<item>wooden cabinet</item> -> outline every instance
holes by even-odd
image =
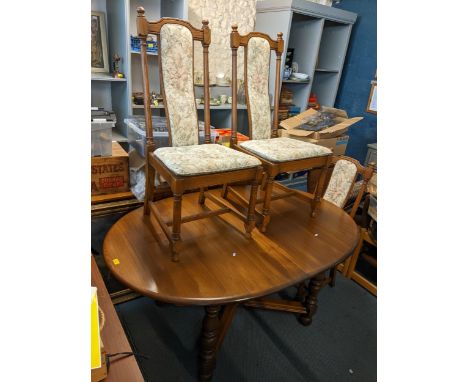
[[[303,82],[296,82],[283,80],[282,86],[286,86],[294,93],[293,102],[303,111],[307,109],[308,100],[311,93],[316,93],[320,105],[333,107],[337,93],[352,27],[357,18],[357,14],[303,0],[267,0],[257,2],[256,30],[268,34],[274,38],[278,32],[283,32],[283,37],[285,41],[285,53],[290,49],[294,49],[292,62],[297,62],[299,72],[309,75],[309,81]],[[274,89],[274,66],[272,62],[270,76],[270,89]],[[282,70],[285,64],[285,55],[282,57]]]

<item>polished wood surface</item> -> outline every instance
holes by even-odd
[[[104,313],[105,319],[105,324],[101,333],[101,337],[105,351],[109,354],[124,352],[132,352],[131,348],[106,288],[97,265],[92,255],[91,257],[91,285],[97,287],[97,292],[99,305]],[[111,359],[106,382],[126,382],[130,381],[135,382],[144,381],[137,363],[134,356],[116,356]]]
[[[124,200],[133,199],[134,197],[133,193],[130,191],[126,191],[128,192],[122,192],[110,194],[98,195],[92,195],[91,198],[91,203],[92,205],[100,203],[113,202],[113,201]]]
[[[340,262],[354,250],[359,240],[359,230],[348,214],[332,204],[323,200],[317,205],[315,217],[310,217],[307,202],[291,198],[278,200],[272,213],[274,217],[266,235],[254,230],[250,240],[243,233],[242,222],[231,213],[210,219],[189,222],[184,225],[182,246],[185,253],[178,264],[171,261],[169,244],[158,225],[148,223],[153,217],[144,216],[142,208],[133,211],[122,218],[110,229],[104,241],[103,251],[106,264],[117,279],[129,287],[149,297],[166,302],[191,305],[214,305],[240,301],[267,295],[314,276]],[[184,213],[198,213],[206,207],[198,205],[198,195],[194,193],[184,197]],[[155,206],[166,219],[172,212],[172,197],[155,202]],[[238,192],[249,193],[248,187],[239,187]],[[113,262],[118,259],[118,266]]]

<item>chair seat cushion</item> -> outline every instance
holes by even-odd
[[[200,145],[171,147],[165,147],[159,148],[154,151],[154,155],[170,170],[177,175],[185,176],[189,176],[231,171],[259,166],[261,163],[258,159],[254,157],[218,144],[204,144]]]
[[[317,157],[332,154],[331,150],[325,147],[310,143],[294,139],[283,137],[276,138],[257,140],[252,140],[241,142],[239,145],[243,148],[267,160],[274,162],[284,162],[294,160]]]

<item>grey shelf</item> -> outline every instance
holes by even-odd
[[[338,73],[340,71],[336,69],[328,69],[316,68],[315,71],[318,72],[334,73]]]
[[[122,134],[115,128],[113,128],[112,133],[112,140],[118,142],[128,142],[128,138],[126,137]]]
[[[231,110],[232,108],[231,104],[224,104],[226,105],[221,105],[217,106],[211,105],[210,107],[210,111],[221,110]],[[159,105],[157,106],[151,105],[151,109],[164,109],[164,105]],[[134,109],[144,109],[144,105],[132,105],[133,110]],[[238,110],[244,110],[246,109],[246,105],[239,105],[237,106]],[[197,105],[197,109],[200,110],[204,110],[204,104],[199,104],[201,105]]]
[[[338,72],[317,72],[314,78],[312,85],[311,92],[316,94],[318,101],[322,106],[326,106],[333,107],[339,83],[340,76]]]
[[[311,82],[309,77],[309,79],[307,80],[303,80],[305,81],[299,80],[282,80],[283,83],[294,84],[309,84]]]
[[[158,56],[158,53],[148,52],[147,50],[147,55],[150,56]],[[132,56],[133,55],[137,55],[141,56],[141,52],[133,51],[131,51]]]
[[[302,111],[306,110],[311,93],[317,94],[319,102],[326,106],[334,106],[336,95],[339,85],[342,69],[348,46],[351,29],[357,18],[357,14],[332,7],[322,5],[304,0],[267,0],[257,2],[256,30],[267,34],[274,38],[279,31],[283,32],[283,38],[285,42],[285,53],[290,48],[294,49],[293,62],[297,62],[300,72],[309,75],[310,82],[282,81],[282,85],[301,84],[292,88],[294,104],[300,107]],[[275,67],[274,59],[270,62],[270,89],[274,89]],[[285,55],[283,54],[281,68],[283,72],[285,62]]]
[[[222,85],[214,84],[210,84],[209,87],[214,88],[218,87],[223,88],[227,87],[230,88],[231,86],[231,84]],[[203,88],[204,86],[204,84],[194,84],[195,87],[199,87]]]
[[[116,82],[125,82],[128,80],[125,78],[115,78],[113,77],[109,74],[92,74],[91,77],[91,81],[97,81]]]

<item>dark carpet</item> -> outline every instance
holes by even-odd
[[[293,314],[240,308],[237,313],[218,355],[213,381],[305,381],[309,382],[320,381],[376,381],[376,322],[377,304],[375,298],[355,283],[344,278],[339,273],[335,288],[326,287],[319,293],[319,308],[310,327],[300,325]],[[146,381],[197,381],[197,347],[204,311],[202,307],[179,307],[171,305],[159,305],[147,298],[141,298],[115,306],[135,352],[149,356],[150,360],[140,359],[139,364]],[[280,293],[293,295],[294,287]]]

